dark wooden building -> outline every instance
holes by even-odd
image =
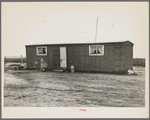
[[[134,44],[129,41],[125,41],[121,42],[116,42],[98,43],[94,43],[64,44],[52,44],[32,45],[26,45],[26,56],[27,68],[29,69],[33,68],[36,69],[40,69],[41,61],[47,62],[48,64],[48,70],[58,70],[64,68],[70,70],[70,66],[73,65],[75,69],[75,71],[94,72],[124,72],[128,70],[129,69],[133,69],[133,45]]]

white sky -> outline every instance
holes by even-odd
[[[24,57],[26,54],[25,49],[25,45],[34,44],[40,44],[63,43],[84,43],[95,42],[96,20],[98,16],[97,42],[119,41],[123,41],[128,40],[134,43],[134,58],[144,58],[148,55],[149,41],[149,2],[2,2],[2,16],[1,14],[2,22],[2,51],[4,56],[19,56],[22,54]]]

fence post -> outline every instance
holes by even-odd
[[[23,63],[23,59],[21,54],[21,65]]]

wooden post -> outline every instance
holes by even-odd
[[[21,65],[23,63],[23,59],[21,54]]]
[[[6,55],[4,58],[4,62],[6,62]]]

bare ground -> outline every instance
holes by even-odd
[[[111,107],[145,107],[145,67],[134,67],[134,70],[140,73],[137,75],[115,75],[111,74],[93,73],[73,73],[51,72],[44,72],[32,70],[19,70],[21,71],[9,70],[5,71],[4,76],[4,107],[24,107],[22,106],[31,107],[98,107],[102,106]]]

